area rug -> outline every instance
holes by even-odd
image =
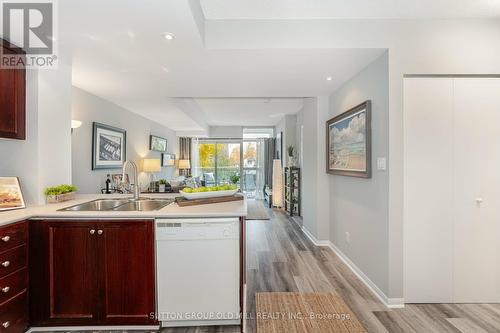
[[[246,220],[269,220],[270,218],[267,212],[266,213],[266,209],[262,200],[258,200],[250,199],[248,200],[247,201],[247,215]]]
[[[330,333],[334,332],[339,333],[348,332],[367,333],[352,311],[339,296],[331,293],[286,293],[276,292],[274,293],[256,293],[256,309],[257,333]]]

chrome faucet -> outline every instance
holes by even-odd
[[[124,162],[122,172],[122,182],[125,180],[126,168],[129,164],[133,167],[134,173],[134,182],[132,186],[134,195],[134,200],[139,200],[140,193],[139,189],[138,180],[138,170],[137,165],[132,161],[128,161],[128,160]]]

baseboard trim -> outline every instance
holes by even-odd
[[[58,331],[98,331],[102,330],[121,331],[121,332],[129,330],[140,330],[149,331],[161,329],[159,325],[136,325],[138,326],[130,325],[125,326],[64,326],[42,327],[30,327],[25,333],[37,332]]]
[[[374,283],[369,278],[364,272],[360,269],[339,249],[329,240],[319,240],[308,230],[303,225],[302,229],[303,233],[309,238],[314,245],[318,246],[329,247],[344,263],[365,285],[387,308],[404,308],[404,298],[388,298],[382,290]]]

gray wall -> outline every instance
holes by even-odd
[[[387,171],[379,171],[376,167],[377,157],[388,157],[389,147],[389,130],[388,55],[384,54],[330,96],[329,105],[330,117],[335,116],[368,99],[372,100],[372,179],[366,179],[334,175],[330,177],[329,183],[330,189],[330,240],[346,255],[387,295],[389,290],[388,284],[389,218],[388,214],[389,196],[389,179]],[[350,244],[346,242],[346,232],[350,233]]]
[[[276,124],[275,129],[275,136],[282,132],[283,132],[282,142],[283,152],[282,151],[283,156],[282,160],[284,168],[287,164],[288,159],[287,148],[288,145],[294,145],[297,149],[296,142],[296,131],[297,117],[295,113],[290,115],[286,115]]]
[[[209,131],[209,137],[214,138],[242,138],[242,134],[243,128],[240,126],[210,126]]]
[[[80,193],[97,193],[104,187],[107,174],[120,173],[119,169],[103,170],[91,170],[92,138],[92,122],[99,122],[127,130],[127,159],[137,162],[144,158],[161,158],[161,153],[149,151],[149,135],[153,134],[168,139],[167,152],[176,154],[178,159],[178,140],[174,131],[112,103],[73,86],[72,95],[72,117],[83,122],[82,126],[74,131],[72,135],[72,166],[73,184],[78,187]],[[171,179],[175,172],[175,167],[162,167],[162,171],[156,174],[154,179],[166,178],[167,180]],[[147,186],[148,179],[146,174],[141,172],[140,177],[140,182],[143,187]]]

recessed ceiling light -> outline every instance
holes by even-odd
[[[331,76],[327,76],[329,77],[326,77],[327,82],[328,81],[332,81],[332,77]]]
[[[171,40],[175,39],[175,35],[169,32],[165,32],[163,35],[166,40]]]

